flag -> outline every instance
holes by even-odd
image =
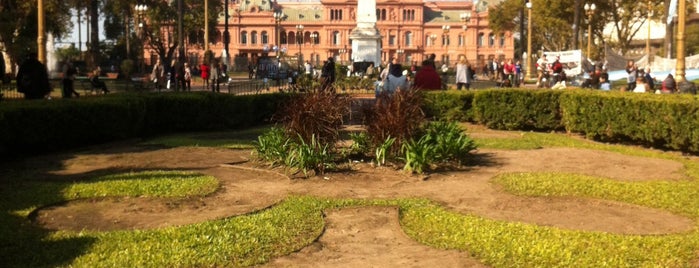
[[[677,15],[677,0],[671,0],[670,5],[668,9],[667,24],[671,24],[673,19],[673,17]]]

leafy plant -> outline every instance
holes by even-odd
[[[375,152],[375,156],[377,165],[380,166],[385,164],[387,154],[394,143],[395,142],[395,138],[389,136],[378,146],[376,147]]]
[[[411,172],[422,173],[434,162],[435,155],[432,142],[429,137],[425,136],[416,141],[412,140],[407,142],[402,145],[401,150],[404,156],[405,163],[404,170]]]
[[[435,121],[437,122],[430,122],[425,130],[424,138],[433,145],[434,160],[442,162],[456,161],[460,166],[472,150],[476,149],[476,146],[473,140],[468,137],[456,122]]]
[[[269,162],[273,166],[282,163],[287,159],[291,145],[291,140],[286,135],[283,129],[278,127],[272,127],[270,130],[259,136],[257,142],[255,142],[255,149],[258,157],[264,161]]]
[[[369,137],[366,132],[352,132],[348,134],[352,142],[349,148],[350,154],[354,155],[358,155],[365,156],[367,155],[369,151],[371,146]]]
[[[325,169],[332,166],[332,157],[328,148],[328,144],[323,144],[312,135],[310,143],[306,143],[301,138],[298,144],[294,143],[289,150],[285,162],[288,167],[294,169],[296,174],[299,171],[303,172],[304,176],[308,178],[308,171],[315,171],[316,174],[324,174]]]

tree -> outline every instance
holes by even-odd
[[[131,54],[136,55],[144,49],[153,49],[163,63],[170,63],[176,51],[178,38],[176,28],[177,9],[176,0],[165,1],[159,0],[126,1],[118,0],[105,0],[105,26],[107,37],[117,41],[117,46],[126,47],[126,35],[129,35],[130,46],[132,51],[139,51]],[[185,10],[183,21],[184,35],[197,37],[204,24],[204,5],[202,0],[184,0]],[[133,9],[136,3],[147,5],[148,9],[143,18],[143,40],[133,34],[137,26],[131,23],[135,15]],[[209,0],[209,24],[212,28],[217,25],[218,17],[223,8],[221,1]],[[189,42],[196,42],[199,40],[195,38]]]
[[[31,51],[37,52],[37,41],[38,23],[36,2],[32,1],[12,0],[0,0],[0,49],[3,49],[8,55],[12,63],[12,68],[18,63],[22,61],[24,56]],[[70,6],[67,1],[57,0],[44,0],[45,18],[45,30],[50,33],[55,37],[60,37],[66,35],[72,26],[70,22]]]
[[[574,1],[574,3],[586,2],[596,4],[596,9],[590,22],[582,6],[577,6],[570,1],[550,0],[530,0],[532,4],[532,41],[533,47],[554,51],[571,49],[577,45],[569,43],[576,34],[574,30],[576,10],[584,16],[576,30],[582,30],[592,23],[592,37],[607,43],[608,46],[624,53],[630,48],[631,42],[640,29],[642,23],[646,21],[650,12],[653,19],[660,19],[665,14],[663,0],[650,0],[650,8],[647,1],[629,0],[606,0]],[[489,24],[494,31],[507,30],[519,33],[516,26],[517,12],[526,1],[520,0],[505,0],[489,9]],[[613,38],[603,35],[604,27],[611,23]],[[527,33],[520,33],[521,37]],[[595,50],[600,50],[598,46]]]

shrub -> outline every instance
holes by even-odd
[[[352,141],[352,143],[349,148],[350,155],[359,156],[365,157],[364,156],[368,155],[371,145],[369,137],[366,132],[353,132],[348,135]]]
[[[290,137],[298,137],[303,143],[309,143],[313,140],[317,140],[317,143],[326,144],[332,149],[339,138],[339,131],[343,122],[343,116],[348,113],[351,99],[347,96],[335,94],[330,92],[314,92],[310,93],[296,95],[282,107],[276,117],[283,125]]]
[[[390,150],[390,151],[397,154],[403,142],[409,140],[419,132],[421,126],[425,121],[425,117],[421,108],[422,100],[422,94],[416,90],[400,90],[392,94],[384,92],[378,95],[375,103],[363,109],[367,130],[373,144],[380,144],[390,137],[396,138]]]

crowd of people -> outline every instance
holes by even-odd
[[[365,62],[348,67],[348,76],[359,75],[373,80],[376,94],[409,89],[434,90],[447,89],[447,81],[453,78],[456,90],[470,90],[477,76],[477,71],[480,67],[479,78],[495,81],[498,87],[519,87],[524,81],[522,65],[519,60],[507,59],[500,61],[490,60],[478,68],[462,55],[453,67],[444,64],[438,69],[436,65],[435,54],[431,55],[419,65],[414,61],[408,66],[404,66],[398,58],[392,58],[390,62],[377,65]],[[177,88],[183,91],[191,91],[193,77],[200,76],[205,90],[220,92],[220,84],[228,81],[227,66],[220,61],[191,66],[186,62],[181,63],[174,59],[169,65],[157,60],[150,73],[150,79],[156,90]],[[652,74],[650,68],[638,68],[634,61],[628,61],[625,70],[627,74],[626,85],[619,90],[640,93],[696,93],[695,83],[684,81],[676,81],[671,73],[659,79]],[[51,90],[46,66],[37,60],[36,53],[32,53],[20,66],[16,77],[18,90],[28,99],[46,98]],[[536,87],[566,88],[567,75],[557,55],[550,62],[546,54],[536,61]],[[307,60],[299,69],[297,73],[289,76],[292,84],[301,72],[312,79],[318,79],[322,90],[332,90],[336,79],[336,64],[333,57],[329,57],[318,71]],[[595,65],[585,75],[581,87],[605,90],[612,88],[605,65]],[[75,89],[76,67],[68,60],[63,66],[61,71],[62,77],[61,81],[63,98],[81,97]],[[98,67],[87,74],[92,90],[106,94],[110,92],[105,83],[100,80],[102,70]],[[257,78],[259,66],[251,64],[249,68],[249,78]]]

